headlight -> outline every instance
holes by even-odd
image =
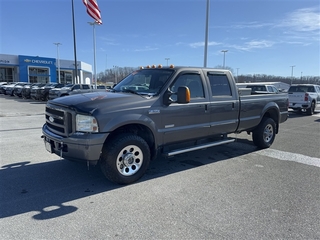
[[[93,116],[83,115],[77,114],[76,117],[76,131],[85,132],[98,132],[98,124],[96,120]]]

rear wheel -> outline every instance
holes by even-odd
[[[146,171],[149,165],[150,159],[150,150],[148,145],[144,139],[136,135],[132,134],[122,134],[115,137],[112,141],[107,143],[104,147],[101,155],[101,159],[100,166],[102,171],[107,178],[111,181],[120,184],[128,184],[132,183],[136,181],[142,177]]]
[[[260,148],[269,148],[272,144],[274,141],[276,133],[276,125],[273,119],[269,118],[263,118],[263,119],[258,126],[253,132],[252,136],[254,144]]]
[[[313,115],[315,110],[315,102],[312,102],[310,108],[306,109],[307,116],[308,115]]]

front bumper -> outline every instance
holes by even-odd
[[[42,128],[43,137],[46,149],[51,153],[54,153],[59,156],[63,158],[80,161],[89,161],[95,164],[100,158],[100,156],[105,140],[110,133],[76,133],[71,136],[67,137],[62,137],[53,133],[47,128],[45,123]]]

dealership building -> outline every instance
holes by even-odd
[[[57,62],[57,58],[53,58],[34,56],[16,55],[0,54],[0,82],[18,82],[41,83],[54,83],[59,82],[59,71],[60,73],[60,83],[66,83],[64,84],[75,83],[85,83],[90,84],[92,79],[92,65],[79,61],[77,61],[77,74],[75,68],[75,61],[62,59]]]

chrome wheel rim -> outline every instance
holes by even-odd
[[[117,160],[116,159],[117,168],[120,174],[124,176],[130,176],[138,172],[142,165],[143,161],[143,153],[141,149],[138,146],[134,145],[129,145],[125,147],[118,153]]]
[[[273,128],[271,124],[270,124],[266,125],[266,126],[264,130],[263,137],[264,141],[268,143],[269,142],[272,140],[274,131],[273,132]]]

